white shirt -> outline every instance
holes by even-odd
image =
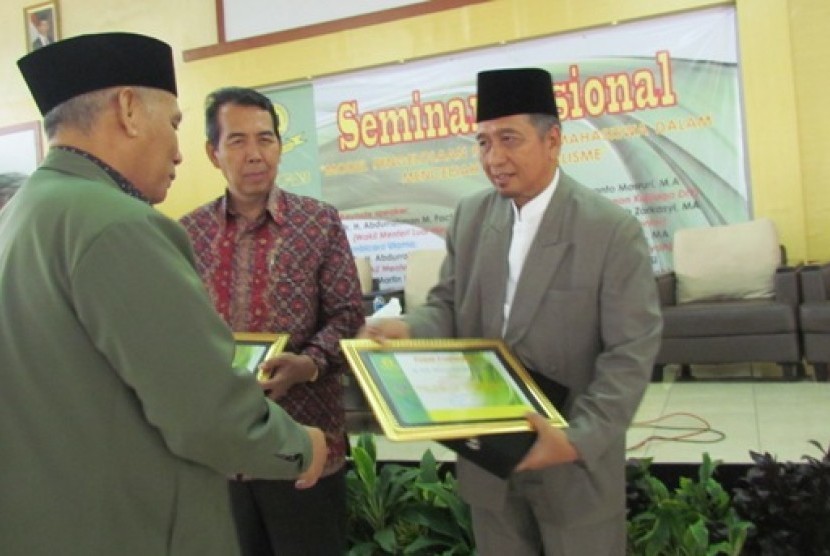
[[[512,202],[514,220],[508,258],[509,265],[504,308],[504,321],[502,329],[502,337],[506,331],[509,316],[518,282],[530,247],[537,233],[544,214],[551,200],[559,180],[560,173],[558,167],[550,185],[527,203],[520,209]]]

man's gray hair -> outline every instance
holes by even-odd
[[[532,113],[527,115],[531,124],[536,130],[540,138],[544,138],[553,126],[562,128],[558,117],[554,115],[541,113]]]
[[[56,106],[44,116],[44,128],[48,138],[53,138],[59,127],[65,126],[75,128],[85,133],[89,133],[98,116],[106,105],[113,91],[109,88],[78,95]]]
[[[45,133],[50,140],[57,131],[58,127],[65,126],[74,128],[84,133],[90,133],[98,117],[119,87],[112,87],[78,95],[56,106],[45,115],[43,120]],[[150,93],[157,90],[150,88],[136,86],[132,88],[137,91],[142,100],[146,102]]]

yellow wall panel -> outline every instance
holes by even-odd
[[[804,202],[801,187],[801,171],[795,99],[795,85],[792,78],[792,57],[789,25],[781,25],[787,18],[788,8],[786,0],[739,0],[737,6],[742,74],[744,89],[744,103],[750,156],[749,173],[752,186],[754,215],[770,217],[776,222],[783,243],[787,246],[791,260],[803,260],[806,253],[806,242],[803,227],[804,216],[803,212]]]
[[[830,2],[810,0],[791,0],[789,4],[790,35],[792,44],[794,79],[797,85],[795,99],[798,117],[798,130],[807,250],[810,259],[830,260],[830,155],[830,109],[826,100],[830,85]]]

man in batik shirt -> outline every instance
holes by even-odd
[[[339,349],[340,339],[353,337],[363,322],[360,287],[351,249],[337,211],[326,203],[280,190],[275,183],[282,149],[278,118],[270,99],[250,89],[225,88],[208,95],[206,113],[207,155],[227,180],[227,193],[181,218],[194,244],[198,268],[217,309],[235,332],[290,333],[287,351],[265,364],[272,378],[262,383],[263,389],[299,422],[323,429],[329,448],[327,466],[315,487],[300,492],[291,481],[231,480],[230,490],[242,555],[341,555],[345,548],[345,455],[347,443],[341,377],[347,365]]]

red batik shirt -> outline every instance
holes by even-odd
[[[336,209],[315,199],[297,195],[274,188],[264,214],[253,223],[230,211],[225,195],[181,218],[194,246],[197,268],[208,289],[217,310],[235,332],[290,333],[287,351],[310,356],[319,368],[319,378],[314,382],[294,385],[279,403],[297,422],[318,427],[325,432],[329,451],[325,474],[331,473],[343,465],[346,450],[345,421],[341,376],[347,365],[338,345],[341,339],[354,337],[364,321],[360,286],[348,240]]]

